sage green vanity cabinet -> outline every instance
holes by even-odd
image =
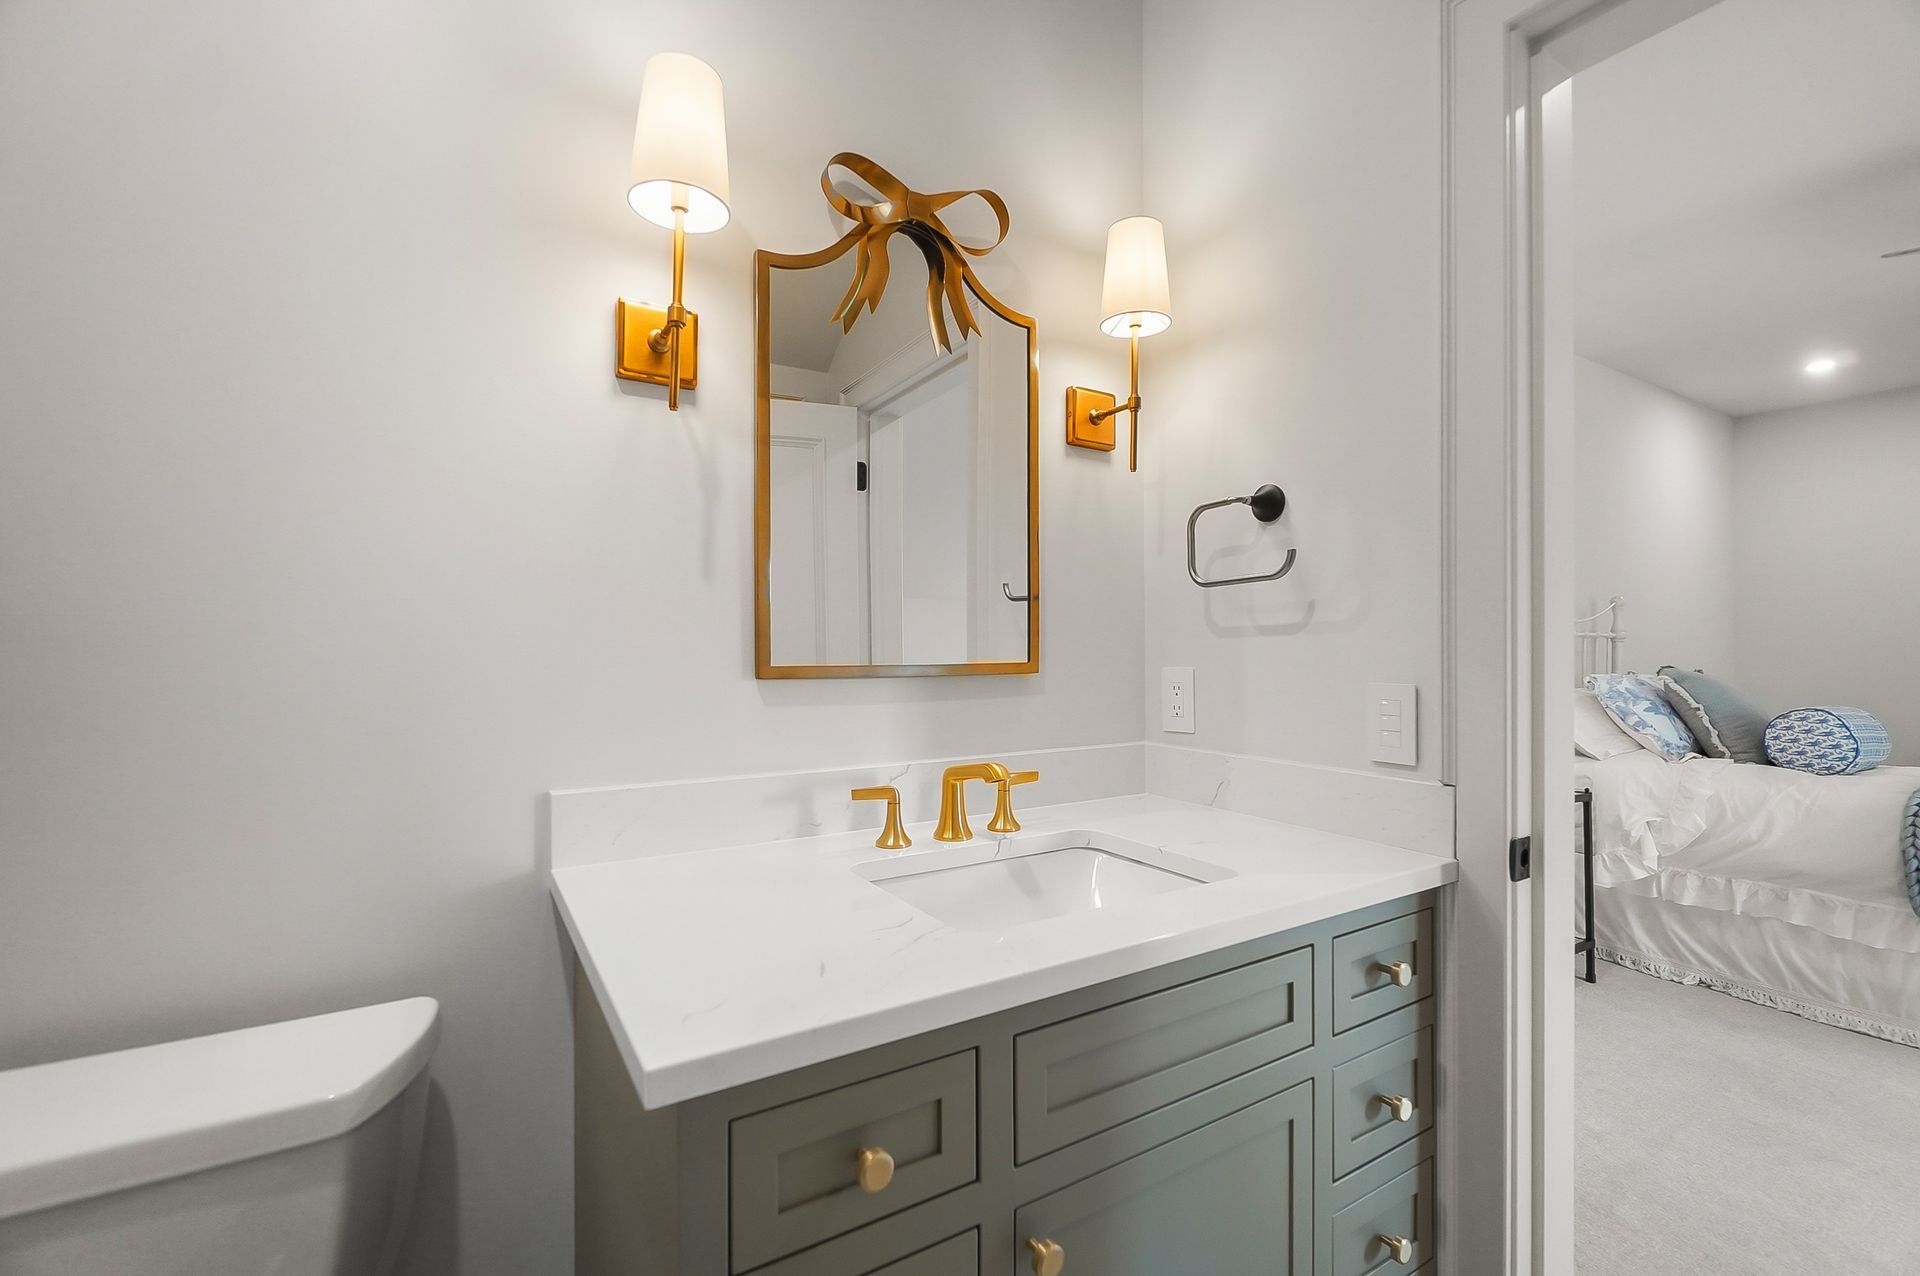
[[[920,1252],[877,1269],[865,1276],[977,1276],[979,1269],[978,1231],[952,1238]]]
[[[1016,1156],[1023,1163],[1312,1045],[1312,948],[1306,947],[1022,1033],[1015,1040]]]
[[[1434,1050],[1439,962],[1430,896],[1410,897],[970,1021],[649,1113],[641,1109],[584,975],[576,1013],[577,1272],[587,1276],[1024,1276],[1055,1266],[1074,1276],[1433,1276]]]
[[[1313,1083],[1307,1081],[1020,1208],[1015,1215],[1014,1236],[1058,1245],[1069,1269],[1107,1276],[1166,1276],[1170,1273],[1209,1272],[1306,1276],[1313,1271]],[[1031,1269],[1031,1251],[1024,1244],[1016,1249],[1016,1270]]]

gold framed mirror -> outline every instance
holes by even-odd
[[[961,255],[989,251],[950,231],[940,209],[979,195],[1006,232],[1005,207],[988,191],[919,197],[863,158],[841,154],[822,176],[829,202],[857,223],[838,242],[806,255],[756,252],[755,664],[761,679],[1031,674],[1040,664],[1037,328],[982,287]]]

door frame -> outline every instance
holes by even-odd
[[[1448,0],[1442,14],[1443,260],[1442,416],[1445,559],[1445,779],[1456,786],[1456,843],[1460,878],[1449,905],[1448,1022],[1456,1026],[1443,1049],[1446,1226],[1439,1241],[1442,1270],[1525,1276],[1567,1276],[1573,1269],[1573,1042],[1570,916],[1572,895],[1568,686],[1572,678],[1570,537],[1571,447],[1567,381],[1573,347],[1557,261],[1565,244],[1543,234],[1543,212],[1564,189],[1568,119],[1541,100],[1573,74],[1704,10],[1717,0]],[[1509,877],[1509,843],[1520,835],[1531,839],[1531,876],[1518,883]]]

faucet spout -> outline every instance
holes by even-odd
[[[934,836],[938,842],[966,842],[973,836],[965,807],[965,785],[967,780],[975,779],[997,784],[1006,783],[1009,774],[1005,766],[997,762],[985,761],[947,767],[942,775],[940,811]]]

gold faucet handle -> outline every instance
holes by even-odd
[[[1010,793],[1012,787],[1037,781],[1041,774],[1036,770],[1005,773],[1005,778],[995,780],[998,790],[995,813],[988,826],[989,831],[997,833],[1010,833],[1019,831],[1021,826],[1013,810]]]
[[[911,846],[911,841],[905,831],[901,817],[901,806],[898,790],[893,786],[870,786],[853,789],[850,794],[851,801],[883,800],[887,802],[885,825],[875,844],[877,848],[888,850],[900,850]]]

